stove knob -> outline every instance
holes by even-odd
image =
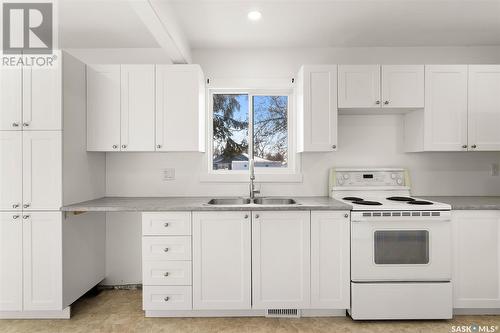
[[[344,173],[343,178],[347,180],[348,178],[349,180],[349,174],[345,174]]]
[[[391,175],[391,179],[395,179],[397,175],[393,173]]]
[[[342,185],[344,183],[343,179],[338,179],[338,181],[337,181],[339,185]]]
[[[400,185],[402,184],[402,179],[397,179],[397,184]]]

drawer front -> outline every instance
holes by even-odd
[[[188,286],[192,284],[192,265],[191,261],[143,261],[143,285],[154,285],[158,286],[167,285],[179,285]]]
[[[144,286],[143,291],[143,310],[192,310],[192,286]]]
[[[142,225],[143,235],[180,235],[178,236],[187,235],[185,236],[191,235],[191,212],[162,212],[158,213],[142,213]]]
[[[191,260],[191,236],[148,236],[142,238],[143,260]]]

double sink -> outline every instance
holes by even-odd
[[[210,205],[248,205],[252,204],[261,205],[270,205],[274,206],[293,205],[297,205],[297,203],[294,199],[288,198],[269,198],[261,197],[259,198],[253,198],[255,199],[247,198],[224,198],[212,199],[207,203]]]

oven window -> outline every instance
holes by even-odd
[[[380,230],[374,232],[374,244],[375,264],[399,264],[403,265],[414,264],[429,264],[429,232],[425,230]]]

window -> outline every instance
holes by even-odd
[[[211,90],[210,96],[211,102],[209,108],[210,115],[209,120],[211,125],[209,133],[209,174],[248,174],[249,162],[253,157],[257,174],[290,174],[295,172],[295,166],[291,125],[291,90],[275,91],[255,90],[249,91]]]

